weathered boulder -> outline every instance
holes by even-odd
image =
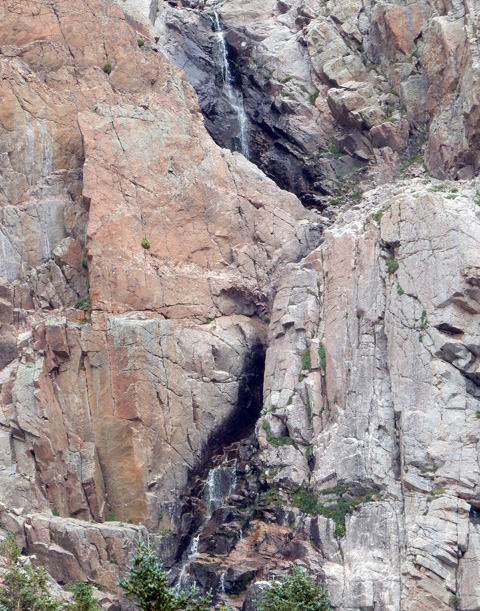
[[[378,97],[370,84],[361,82],[350,81],[343,84],[342,88],[337,89],[333,88],[329,89],[327,98],[330,109],[334,117],[343,125],[350,129],[367,130],[381,123],[385,120],[385,115],[379,106]]]

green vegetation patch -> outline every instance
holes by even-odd
[[[282,577],[280,581],[272,580],[269,587],[262,592],[260,599],[256,602],[258,611],[331,611],[331,608],[327,592],[321,583],[317,583],[313,578],[307,575],[298,566],[292,566],[292,575]]]
[[[301,357],[302,361],[302,369],[311,372],[312,370],[310,351],[310,346],[307,346],[305,350],[303,352]]]
[[[336,536],[343,536],[345,533],[345,518],[347,514],[351,514],[358,505],[372,501],[378,498],[375,492],[371,492],[364,495],[351,498],[344,487],[337,485],[337,486],[320,490],[319,494],[324,496],[329,495],[333,495],[337,497],[330,502],[320,503],[317,493],[309,489],[300,487],[295,490],[291,504],[306,513],[312,515],[321,515],[335,521],[337,533]]]
[[[392,258],[387,258],[385,262],[386,264],[388,274],[393,274],[399,269],[399,265],[397,261],[394,257],[390,257]]]
[[[326,354],[325,349],[323,345],[323,343],[320,343],[318,348],[318,352],[320,363],[320,365],[323,371],[326,372]]]
[[[74,306],[75,309],[80,310],[91,312],[91,301],[90,296],[88,296],[77,300]]]
[[[274,435],[268,422],[264,420],[262,423],[262,428],[266,431],[267,441],[272,445],[276,447],[287,445],[293,445],[294,443],[292,438],[288,436],[283,436],[277,437]]]

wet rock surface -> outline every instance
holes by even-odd
[[[331,1],[323,3],[308,0],[288,3],[231,1],[194,4],[160,2],[153,24],[161,45],[174,63],[185,70],[197,93],[207,128],[217,143],[228,148],[238,148],[238,122],[222,88],[218,42],[212,30],[213,14],[217,15],[223,27],[236,88],[242,91],[249,130],[251,158],[281,186],[296,193],[304,204],[323,208],[330,203],[328,196],[355,192],[359,168],[368,161],[367,176],[360,176],[363,187],[380,183],[382,174],[375,171],[379,154],[396,176],[403,166],[425,142],[425,164],[436,178],[470,179],[477,173],[476,148],[475,78],[478,54],[474,6],[421,2],[405,5]],[[361,130],[372,149],[364,159],[341,144],[354,130]],[[341,171],[337,158],[343,155],[348,171]],[[391,132],[388,138],[379,138],[378,129]],[[392,157],[391,150],[401,154]]]

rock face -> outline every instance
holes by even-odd
[[[206,133],[193,91],[182,73],[167,62],[148,42],[142,45],[117,3],[37,2],[33,13],[28,2],[2,6],[2,83],[7,101],[0,112],[4,166],[2,170],[2,214],[1,371],[4,525],[27,529],[23,516],[46,510],[87,520],[103,521],[107,514],[149,526],[180,529],[179,491],[187,485],[189,476],[205,464],[235,423],[253,424],[260,408],[266,325],[263,319],[273,299],[276,279],[285,263],[300,259],[319,242],[320,231],[293,194],[283,192],[243,157],[219,150]],[[47,548],[78,545],[46,538]],[[51,531],[56,522],[46,521],[41,531]],[[53,562],[43,550],[41,561]],[[27,548],[36,548],[27,536]]]
[[[364,5],[353,0],[227,3],[90,0],[19,0],[0,5],[0,372],[0,522],[61,583],[80,578],[100,583],[113,593],[139,534],[138,521],[149,531],[174,580],[192,577],[221,596],[235,593],[234,607],[251,609],[265,579],[285,573],[295,561],[325,580],[334,609],[425,610],[480,608],[479,383],[479,187],[477,174],[477,56],[473,6],[420,3]],[[283,190],[241,154],[217,147],[203,123],[219,143],[238,149],[240,117],[232,114],[232,91],[243,94],[252,160],[310,205],[331,208],[323,215],[305,209],[295,195]],[[214,503],[204,476],[209,465],[228,470],[231,481]],[[455,183],[430,179],[410,158],[423,141],[429,172]],[[230,57],[231,91],[227,93],[221,41]]]
[[[479,210],[474,201],[476,184],[459,190],[417,180],[404,187],[380,189],[369,194],[365,204],[347,212],[325,236],[325,243],[285,276],[274,304],[266,362],[264,416],[257,427],[264,467],[277,472],[272,482],[286,490],[298,484],[319,492],[343,488],[360,503],[346,522],[346,537],[332,539],[333,523],[325,530],[323,517],[318,518],[315,554],[319,554],[332,602],[337,608],[422,609],[448,608],[453,599],[461,601],[461,609],[477,605],[475,565],[478,507],[478,382],[476,372],[478,338],[477,319],[478,256],[476,246],[480,230]],[[273,444],[268,430],[278,439],[292,440],[293,445]],[[309,469],[304,455],[308,447],[313,458]]]
[[[389,174],[375,172],[375,164],[386,163],[397,173],[425,141],[424,159],[430,173],[439,178],[461,179],[472,178],[478,170],[476,135],[478,131],[476,88],[478,44],[475,32],[475,7],[470,4],[422,2],[402,4],[379,3],[367,6],[356,0],[319,2],[311,0],[293,2],[228,0],[224,2],[162,4],[153,23],[161,44],[174,63],[185,70],[197,92],[207,128],[219,144],[232,148],[235,144],[231,137],[235,131],[234,112],[223,92],[217,35],[212,32],[212,16],[215,11],[224,31],[236,85],[243,93],[245,110],[249,120],[251,158],[281,185],[294,192],[308,205],[325,207],[330,201],[323,196],[359,190],[354,181],[360,180],[366,186],[389,180]],[[344,145],[346,137],[363,135],[369,143],[366,156]],[[369,179],[358,173],[366,165]],[[385,135],[378,139],[379,128]]]

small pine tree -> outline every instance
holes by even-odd
[[[95,611],[100,610],[100,608],[97,601],[93,595],[93,586],[81,580],[79,580],[70,586],[72,593],[72,603],[67,607],[67,611]]]
[[[207,611],[210,599],[209,595],[201,598],[198,594],[198,589],[194,587],[187,593],[178,591],[168,586],[168,572],[164,571],[162,563],[158,559],[148,540],[145,542],[139,541],[137,552],[128,570],[127,576],[117,582],[124,590],[124,595],[129,598],[136,598],[135,605],[144,611]]]
[[[284,577],[279,581],[272,581],[269,588],[263,593],[261,598],[257,603],[258,611],[331,611],[327,593],[322,584],[317,584],[312,577],[304,574],[300,568],[292,566],[292,575]]]
[[[4,586],[0,588],[0,611],[60,611],[60,604],[52,599],[47,587],[48,577],[45,567],[34,569],[28,566],[22,566],[20,559],[21,551],[15,541],[13,533],[9,532],[6,538],[0,546],[0,553],[5,556],[9,567],[3,578]]]

